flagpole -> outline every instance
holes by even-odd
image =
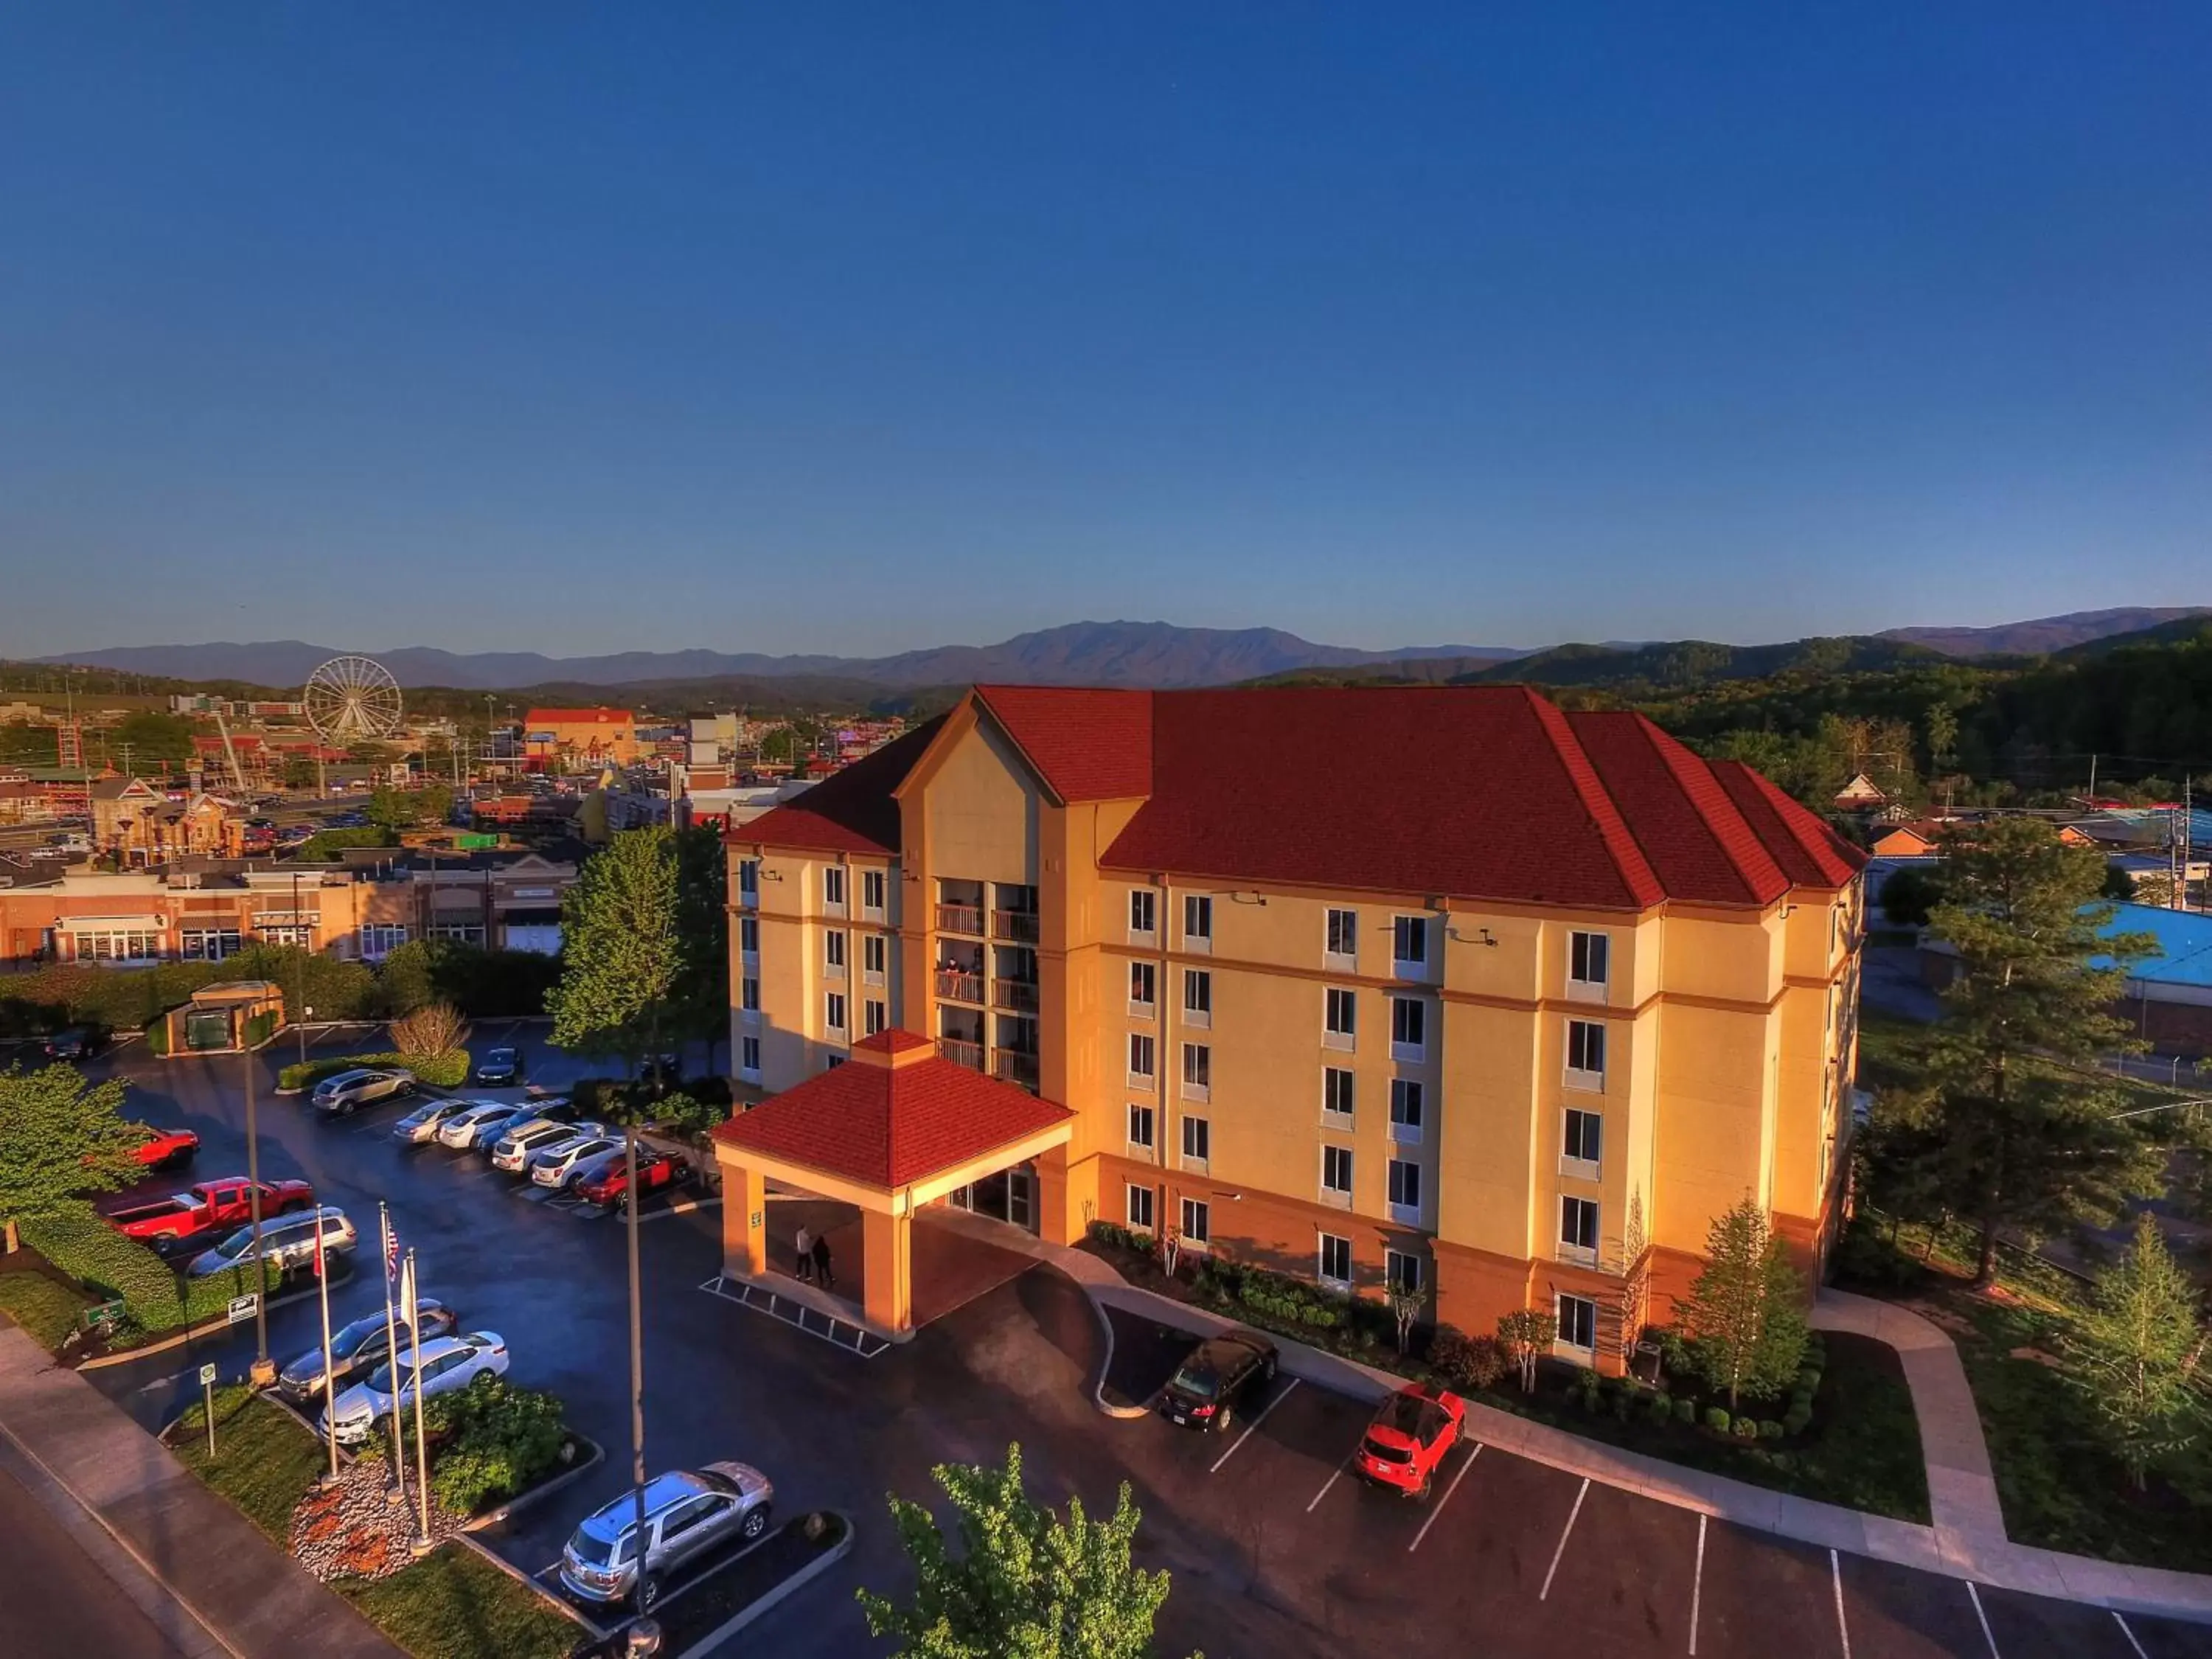
[[[314,1266],[319,1286],[321,1323],[323,1374],[326,1402],[325,1418],[331,1467],[323,1484],[335,1486],[341,1479],[336,1425],[334,1366],[329,1306],[327,1263],[325,1251],[321,1216],[319,1211],[316,1218]]]
[[[410,1374],[416,1395],[416,1425],[417,1466],[417,1500],[419,1507],[420,1533],[413,1546],[415,1554],[428,1554],[431,1547],[424,1413],[424,1393],[421,1376],[420,1317],[410,1322],[413,1360]],[[420,1305],[414,1249],[410,1247],[407,1251],[400,1297],[413,1310]]]
[[[396,1237],[391,1227],[387,1204],[380,1200],[380,1218],[386,1305],[387,1342],[385,1352],[397,1377],[399,1355],[397,1345],[394,1291],[397,1267]],[[394,1485],[391,1497],[402,1504],[405,1502],[404,1469],[405,1440],[398,1388],[395,1382],[392,1409],[392,1465]],[[410,1328],[419,1314],[410,1316]]]

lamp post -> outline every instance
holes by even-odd
[[[250,1369],[250,1380],[256,1389],[265,1389],[275,1382],[277,1371],[269,1354],[265,1299],[266,1272],[262,1253],[263,1214],[258,1173],[257,1095],[255,1075],[255,1058],[241,1029],[240,1048],[246,1096],[246,1129],[247,1146],[249,1206],[252,1238],[252,1255],[257,1276],[254,1300],[257,1357]]]
[[[626,1224],[629,1310],[629,1347],[635,1527],[633,1548],[636,1561],[635,1601],[641,1618],[650,1612],[647,1589],[646,1480],[644,1430],[641,1282],[638,1224],[636,1131],[634,1118],[636,1106],[631,1106],[632,1121],[624,1125],[626,1176],[623,1200]]]
[[[300,906],[299,872],[295,867],[291,875],[292,895],[291,925],[295,950],[301,953],[295,959],[294,988],[299,1062],[304,1066],[307,1059],[306,1022],[309,1011],[304,1002],[304,957],[307,947],[299,943],[305,934]]]

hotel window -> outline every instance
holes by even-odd
[[[757,957],[759,945],[759,925],[757,917],[748,915],[739,918],[739,939],[741,952],[747,957]]]
[[[740,1008],[745,1012],[757,1014],[760,1009],[760,982],[757,977],[747,975],[740,979]]]
[[[1412,1295],[1419,1294],[1425,1286],[1425,1264],[1421,1256],[1387,1248],[1384,1255],[1386,1288],[1395,1293]]]
[[[1356,1040],[1356,998],[1354,991],[1333,987],[1325,988],[1325,1006],[1323,1044],[1325,1048],[1349,1049],[1354,1047]]]
[[[1421,1167],[1417,1164],[1393,1158],[1388,1164],[1388,1197],[1393,1219],[1411,1224],[1419,1224],[1422,1198]]]
[[[1154,1109],[1151,1106],[1132,1103],[1127,1108],[1127,1140],[1131,1146],[1152,1151],[1155,1145],[1155,1126]]]
[[[1394,962],[1398,964],[1425,967],[1428,959],[1429,921],[1425,917],[1400,915],[1394,919]]]
[[[738,890],[742,901],[750,902],[757,900],[759,863],[758,860],[742,860],[738,865]]]
[[[1348,1067],[1323,1067],[1324,1091],[1323,1109],[1325,1117],[1338,1121],[1340,1127],[1349,1125],[1354,1115],[1356,1076]]]
[[[1601,1158],[1602,1117],[1599,1113],[1571,1108],[1565,1112],[1562,1157],[1568,1166],[1563,1172],[1592,1179],[1596,1178]]]
[[[1210,1121],[1203,1117],[1184,1115],[1181,1120],[1182,1158],[1186,1166],[1194,1165],[1203,1168],[1210,1160]]]
[[[1183,1018],[1186,1024],[1196,1027],[1211,1027],[1211,973],[1205,970],[1186,969],[1183,974]]]
[[[1392,1039],[1394,1058],[1418,1061],[1425,1059],[1425,1002],[1415,997],[1393,997],[1392,1001]]]
[[[880,919],[885,908],[887,884],[885,872],[871,869],[863,871],[861,878],[863,911]]]
[[[1557,1297],[1557,1341],[1559,1346],[1586,1354],[1594,1351],[1596,1304],[1589,1298],[1562,1294]]]
[[[1349,1289],[1352,1277],[1352,1243],[1348,1238],[1322,1232],[1319,1237],[1319,1277],[1325,1283],[1338,1288]]]
[[[827,1029],[832,1031],[842,1032],[846,1029],[847,1017],[846,997],[841,993],[825,993],[824,1009],[824,1023]]]
[[[1210,1047],[1203,1044],[1186,1043],[1182,1046],[1182,1091],[1183,1098],[1204,1102],[1210,1098]]]
[[[1154,1039],[1149,1035],[1131,1033],[1128,1041],[1128,1074],[1131,1079],[1150,1085],[1155,1076]]]
[[[887,941],[885,936],[879,934],[870,934],[863,936],[863,972],[865,982],[874,985],[883,985],[885,981],[887,957]]]
[[[887,1006],[883,1000],[872,999],[864,1001],[864,1035],[873,1036],[884,1030],[887,1024]]]
[[[1131,963],[1129,990],[1130,1012],[1138,1016],[1150,1018],[1155,1010],[1156,980],[1155,964],[1142,962]]]
[[[1328,964],[1349,966],[1357,959],[1358,912],[1351,909],[1332,908],[1326,911],[1325,939],[1325,956],[1340,960]]]
[[[1149,890],[1133,890],[1130,895],[1129,929],[1132,935],[1149,939],[1156,933],[1156,894]]]
[[[842,866],[830,866],[824,867],[823,873],[823,892],[824,908],[828,914],[842,915],[846,901],[846,872]]]
[[[760,1070],[760,1039],[757,1036],[744,1036],[740,1039],[739,1072],[757,1076]]]
[[[1559,1243],[1561,1260],[1595,1266],[1599,1238],[1599,1207],[1596,1201],[1570,1196],[1561,1198]]]
[[[1324,1200],[1334,1200],[1348,1206],[1351,1201],[1353,1176],[1353,1154],[1350,1148],[1325,1145],[1322,1149],[1321,1188]]]
[[[1210,950],[1212,939],[1212,899],[1207,896],[1190,895],[1183,900],[1183,942],[1186,949],[1202,951]]]
[[[1152,1188],[1131,1182],[1126,1184],[1126,1199],[1125,1213],[1127,1224],[1132,1229],[1150,1231],[1155,1225],[1155,1193]]]
[[[1207,1201],[1185,1198],[1181,1200],[1182,1240],[1185,1244],[1203,1245],[1210,1243],[1210,1207]]]
[[[1604,933],[1577,931],[1570,933],[1569,994],[1595,995],[1595,1000],[1602,1000],[1609,981],[1609,937]]]
[[[1423,1085],[1419,1079],[1393,1079],[1391,1083],[1390,1108],[1391,1138],[1395,1142],[1417,1144],[1423,1139],[1425,1100]]]
[[[1597,1021],[1570,1020],[1567,1025],[1566,1062],[1566,1082],[1570,1087],[1601,1091],[1605,1086],[1606,1048],[1606,1027]]]
[[[242,948],[242,933],[237,929],[186,928],[179,932],[180,954],[185,960],[221,961],[239,953]]]
[[[844,978],[848,958],[847,935],[841,931],[832,931],[824,934],[824,969],[830,977]]]

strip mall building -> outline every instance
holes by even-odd
[[[1633,713],[1565,713],[1526,688],[1271,689],[1157,693],[979,686],[952,710],[730,835],[734,1053],[743,1079],[781,1097],[842,1063],[878,1031],[917,1033],[945,1060],[1050,1104],[1001,1170],[945,1125],[874,1113],[866,1133],[945,1137],[969,1161],[914,1201],[963,1203],[1066,1242],[1100,1218],[1371,1295],[1401,1285],[1433,1295],[1437,1318],[1478,1333],[1526,1305],[1555,1314],[1561,1352],[1615,1369],[1643,1324],[1668,1318],[1717,1215],[1749,1194],[1814,1267],[1839,1215],[1855,1035],[1863,858],[1747,766],[1704,761]],[[726,1173],[804,1176],[811,1136],[823,1170],[860,1165],[830,1091],[807,1117],[727,1125]],[[904,1037],[865,1046],[870,1068],[905,1066]],[[732,1263],[745,1249],[738,1202],[727,1206]],[[958,1089],[907,1092],[957,1103]]]

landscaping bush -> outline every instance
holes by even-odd
[[[1429,1362],[1457,1391],[1477,1392],[1491,1389],[1504,1377],[1510,1367],[1510,1360],[1494,1337],[1471,1336],[1450,1326],[1439,1326],[1431,1339],[1428,1352]]]
[[[285,1092],[304,1092],[325,1078],[357,1067],[398,1067],[410,1071],[421,1082],[435,1087],[455,1088],[467,1082],[471,1060],[465,1049],[455,1048],[441,1054],[421,1056],[386,1051],[324,1059],[285,1066],[278,1073],[278,1088]]]
[[[1667,1425],[1675,1418],[1677,1404],[1688,1405],[1688,1401],[1675,1402],[1664,1393],[1655,1393],[1650,1398],[1647,1413],[1651,1423],[1656,1425]]]
[[[79,1204],[52,1215],[24,1221],[21,1237],[56,1267],[104,1297],[121,1297],[128,1319],[146,1332],[160,1332],[200,1322],[224,1310],[232,1297],[256,1289],[253,1273],[242,1267],[186,1281],[184,1300],[179,1301],[179,1274],[145,1246],[110,1227],[88,1205]],[[262,1288],[273,1291],[282,1278],[274,1265],[265,1265]]]
[[[502,1377],[484,1374],[475,1378],[466,1389],[433,1399],[425,1407],[426,1427],[447,1437],[432,1471],[431,1488],[441,1504],[458,1514],[472,1514],[535,1484],[559,1463],[568,1440],[557,1398],[544,1392],[510,1387]]]
[[[1119,1224],[1096,1219],[1089,1224],[1089,1237],[1099,1245],[1147,1255],[1152,1248],[1149,1237]]]
[[[1712,1406],[1706,1408],[1704,1416],[1704,1423],[1706,1429],[1717,1434],[1724,1434],[1729,1431],[1731,1422],[1730,1414],[1726,1408],[1717,1406]]]
[[[265,1011],[250,1018],[246,1023],[245,1046],[249,1048],[257,1048],[270,1038],[276,1030],[277,1018],[274,1012]],[[166,1032],[166,1022],[153,1028]]]
[[[1746,1413],[1735,1418],[1732,1426],[1732,1431],[1737,1439],[1748,1441],[1759,1439],[1761,1431],[1759,1422]]]
[[[1783,1437],[1784,1431],[1784,1425],[1781,1422],[1772,1419],[1760,1419],[1757,1425],[1758,1437],[1764,1440],[1778,1440]]]
[[[1673,1411],[1676,1421],[1684,1425],[1693,1425],[1697,1419],[1697,1406],[1694,1400],[1685,1395],[1673,1401]]]
[[[149,1051],[156,1057],[166,1057],[169,1051],[168,1025],[167,1020],[157,1020],[148,1027],[146,1033],[146,1042]]]

